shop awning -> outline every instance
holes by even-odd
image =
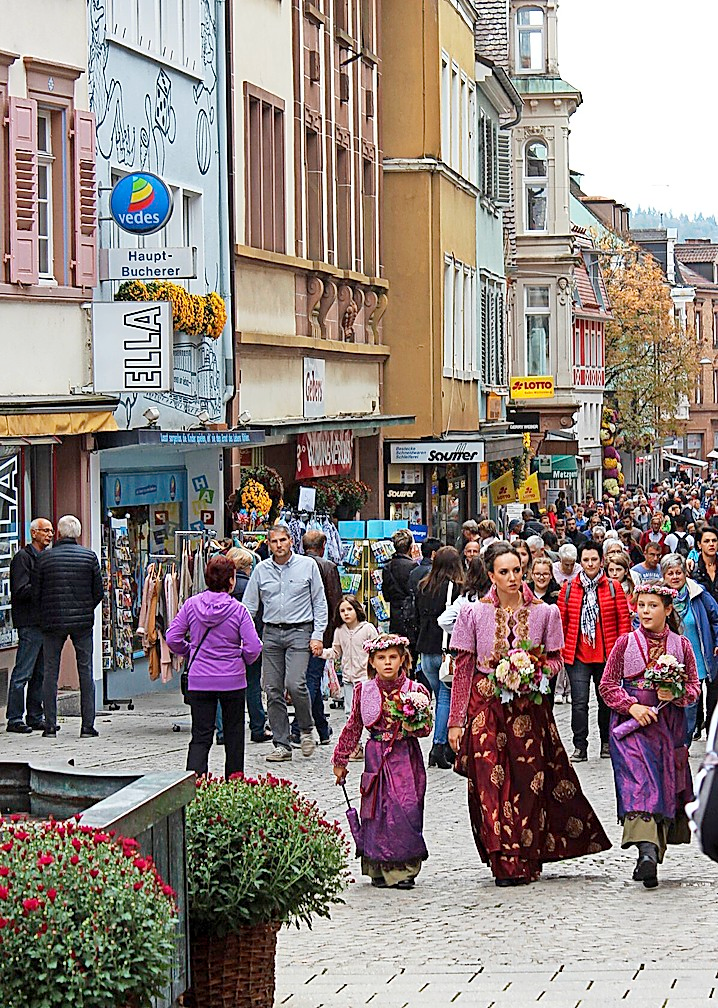
[[[664,451],[663,454],[664,459],[683,465],[701,468],[708,468],[709,463],[701,460],[677,455]]]
[[[714,460],[718,460],[718,450],[713,450],[706,455],[707,459]]]
[[[416,417],[411,415],[360,414],[311,419],[291,418],[284,420],[280,419],[265,421],[254,421],[255,425],[264,427],[266,437],[288,436],[306,432],[347,429],[356,432],[392,426],[411,424],[415,423]]]
[[[578,470],[576,457],[572,455],[551,456],[552,470],[552,479],[570,479],[576,477]]]
[[[0,438],[8,438],[59,437],[72,435],[91,434],[103,431],[117,431],[117,424],[111,409],[92,412],[71,412],[0,414]]]

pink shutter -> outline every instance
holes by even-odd
[[[75,287],[94,287],[97,282],[97,207],[95,137],[95,119],[93,113],[75,110],[74,117],[74,257],[73,263]]]
[[[37,284],[39,277],[38,224],[37,198],[38,194],[37,145],[37,107],[34,101],[10,96],[8,113],[9,133],[9,210],[10,232],[10,282],[24,284]]]

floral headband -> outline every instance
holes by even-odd
[[[638,585],[635,589],[635,594],[653,594],[673,600],[677,597],[678,592],[667,585],[655,582],[646,582]]]
[[[381,651],[387,650],[393,647],[400,649],[408,648],[410,643],[408,638],[398,635],[381,635],[376,638],[364,642],[363,647],[364,651],[368,654],[372,654]]]

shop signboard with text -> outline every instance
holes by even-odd
[[[321,418],[326,416],[325,396],[326,374],[326,362],[322,359],[304,357],[303,362],[303,417],[308,418]]]
[[[154,233],[164,228],[171,216],[173,207],[173,193],[164,181],[152,173],[146,172],[139,172],[124,176],[113,185],[110,197],[110,212],[116,224],[128,233],[142,236]]]
[[[555,395],[555,388],[553,376],[515,376],[510,379],[510,394],[512,399],[553,399]]]
[[[129,248],[113,248],[100,250],[100,280],[130,280],[191,279],[197,277],[196,247],[180,247],[178,248],[153,248],[149,249]]]
[[[186,470],[159,470],[151,473],[143,472],[121,472],[104,474],[104,503],[107,508],[165,504],[184,501],[186,497]]]
[[[170,301],[140,303],[130,302],[92,303],[92,329],[94,389],[96,393],[131,392],[167,392],[173,390],[173,325]]]
[[[352,470],[353,456],[353,433],[347,430],[309,432],[297,435],[296,479],[301,480],[309,478],[349,474]]]
[[[392,463],[408,463],[433,465],[464,464],[479,464],[485,460],[484,445],[483,441],[420,441],[418,442],[395,442],[391,444],[390,453],[390,459]]]

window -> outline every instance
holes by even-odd
[[[550,374],[549,367],[550,351],[550,288],[546,286],[526,286],[525,291],[525,313],[527,374],[538,376]]]
[[[202,27],[200,21],[200,5],[194,0],[109,0],[106,13],[108,32],[119,40],[137,47],[162,59],[198,72],[201,68],[199,47],[202,39]]]
[[[712,344],[714,349],[718,347],[718,312],[714,311],[713,316],[713,321]]]
[[[246,240],[249,245],[271,251],[283,253],[286,246],[285,201],[284,130],[284,102],[245,83],[246,136],[246,215]]]
[[[450,163],[451,125],[451,73],[448,55],[442,54],[441,96],[441,156],[446,163]]]
[[[37,117],[37,144],[38,190],[37,204],[38,220],[38,257],[40,278],[46,280],[54,280],[53,227],[53,174],[54,162],[52,136],[52,117],[50,112],[40,111]]]
[[[506,362],[507,358],[503,283],[495,278],[482,275],[481,282],[481,344],[483,379],[484,384],[489,387],[503,387],[507,386]]]
[[[324,257],[323,181],[321,139],[320,134],[308,127],[305,131],[305,184],[306,206],[306,237],[305,254],[307,258],[316,261],[322,261]]]
[[[336,149],[336,173],[337,251],[337,265],[344,269],[352,269],[352,234],[350,153],[348,149],[338,145]]]
[[[713,371],[713,405],[718,405],[718,371]]]
[[[528,7],[517,11],[517,69],[518,73],[545,72],[544,37],[544,15],[542,9]]]
[[[451,256],[445,256],[444,294],[444,376],[469,380],[475,377],[477,355],[476,338],[476,308],[475,304],[476,290],[476,271],[471,267],[455,259]]]
[[[477,184],[477,156],[475,148],[476,92],[474,83],[444,51],[441,61],[441,156],[444,162],[470,182]]]
[[[376,201],[375,164],[372,160],[362,159],[362,205],[363,227],[363,268],[366,275],[372,276],[376,275],[376,236],[377,232],[376,219]]]
[[[696,343],[700,344],[702,335],[702,324],[701,307],[700,305],[696,307],[694,318],[694,332]]]
[[[525,231],[530,232],[545,232],[547,228],[548,174],[548,150],[546,144],[540,140],[529,141],[525,148],[524,171],[525,201],[524,205],[525,219]]]
[[[480,135],[479,139],[480,145],[480,173],[479,184],[483,195],[493,201],[498,201],[499,172],[498,157],[499,153],[498,134],[498,128],[485,113],[481,112],[479,125]]]
[[[334,10],[335,28],[346,33],[349,33],[349,21],[348,0],[334,0]]]

